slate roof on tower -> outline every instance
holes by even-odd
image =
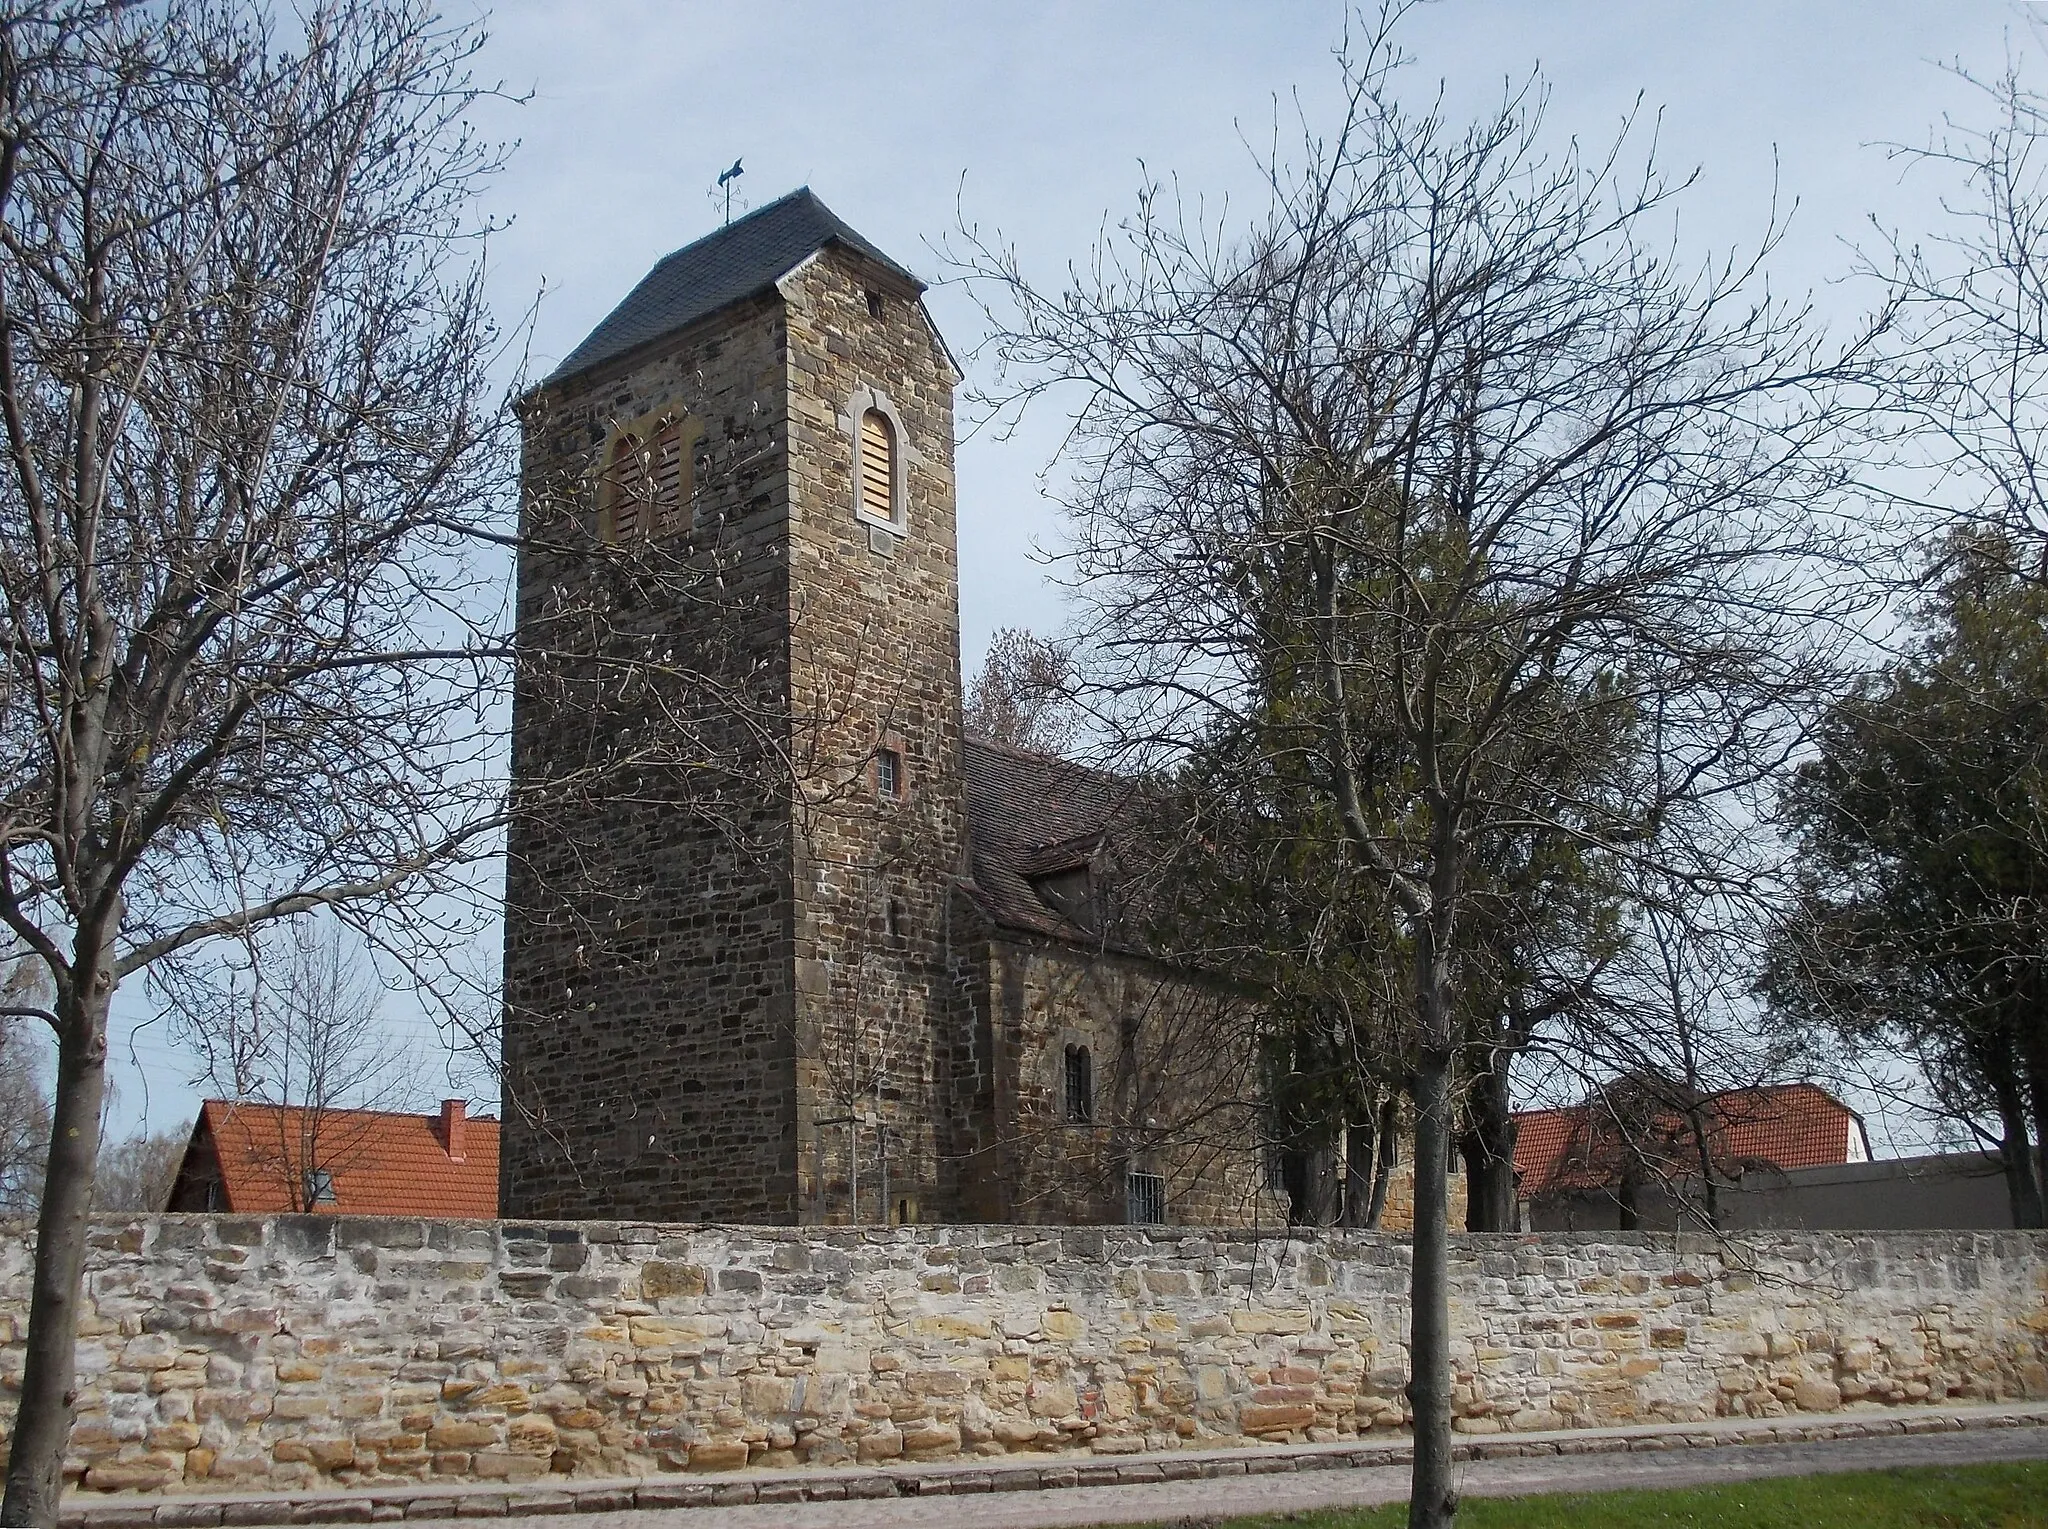
[[[662,259],[546,379],[549,384],[583,373],[768,289],[808,257],[831,244],[840,244],[870,259],[922,292],[926,285],[841,220],[805,186],[747,214]]]

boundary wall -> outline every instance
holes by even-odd
[[[71,1477],[87,1491],[282,1491],[405,1480],[525,1482],[649,1474],[1324,1443],[1395,1434],[1405,1423],[1408,1246],[1399,1237],[1338,1231],[1272,1236],[1178,1228],[917,1227],[849,1229],[166,1215],[97,1219],[88,1266]],[[2048,1233],[1753,1233],[1721,1242],[1650,1235],[1544,1233],[1454,1237],[1453,1307],[1456,1426],[1468,1435],[2002,1401],[2048,1396]],[[0,1230],[0,1427],[11,1421],[22,1362],[32,1236],[18,1225]]]

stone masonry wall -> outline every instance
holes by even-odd
[[[986,1030],[992,1063],[987,1108],[993,1123],[989,1149],[963,1159],[963,1179],[985,1183],[988,1195],[969,1214],[1012,1223],[1085,1224],[1124,1219],[1126,1170],[1157,1173],[1165,1180],[1168,1221],[1183,1224],[1270,1228],[1287,1222],[1287,1198],[1261,1183],[1254,1059],[1250,1054],[1250,1000],[1177,977],[1157,962],[1045,940],[996,938],[986,941],[987,979],[973,998],[971,1033]],[[1064,1056],[1068,1045],[1087,1047],[1093,1062],[1093,1119],[1080,1125],[1065,1116]]]
[[[932,1227],[805,1229],[162,1216],[100,1219],[91,1241],[72,1470],[88,1490],[286,1488],[410,1478],[509,1480],[1059,1451],[1111,1455],[1163,1448],[1345,1438],[1402,1425],[1407,1246],[1364,1233],[1277,1240],[1183,1228]],[[1453,1296],[1458,1427],[1469,1433],[2048,1394],[2048,1234],[1784,1234],[1722,1245],[1557,1234],[1457,1238]],[[19,1225],[0,1233],[0,1393],[19,1384],[32,1237]]]
[[[525,405],[524,531],[518,573],[520,668],[511,735],[516,817],[508,842],[501,1208],[518,1215],[625,1215],[790,1222],[797,1219],[790,803],[769,740],[787,732],[788,600],[787,333],[779,298],[736,306],[651,350],[535,395]],[[602,542],[598,471],[616,431],[672,410],[693,422],[689,529],[657,537]]]
[[[946,904],[961,847],[960,684],[952,365],[914,290],[876,264],[833,245],[781,282],[788,327],[790,686],[803,769],[793,882],[797,1009],[797,1134],[804,1220],[839,1222],[878,1219],[881,1143],[886,1142],[892,1186],[889,1220],[958,1219],[940,1181],[939,1100],[955,1018],[948,978]],[[901,430],[901,535],[858,520],[854,444],[861,413],[885,400]],[[895,798],[882,795],[873,762],[886,746],[902,765]],[[851,1205],[855,1177],[864,1178],[865,1210]]]

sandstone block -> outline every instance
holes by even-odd
[[[1057,1341],[1071,1341],[1082,1336],[1086,1329],[1085,1319],[1072,1311],[1055,1309],[1044,1312],[1040,1320],[1041,1331],[1047,1338]]]
[[[990,1319],[969,1315],[951,1313],[918,1317],[913,1324],[914,1330],[920,1335],[945,1339],[987,1339],[994,1336],[994,1328]]]
[[[468,1450],[496,1444],[499,1440],[499,1431],[496,1425],[485,1421],[450,1418],[436,1422],[426,1433],[428,1446],[435,1451]]]
[[[1316,1412],[1312,1405],[1302,1404],[1284,1405],[1248,1405],[1239,1410],[1239,1426],[1244,1433],[1253,1435],[1304,1430],[1315,1422]]]
[[[903,1451],[903,1435],[893,1427],[872,1431],[861,1436],[857,1443],[857,1458],[864,1463],[899,1457]]]
[[[312,1463],[324,1470],[332,1471],[355,1463],[357,1450],[354,1440],[347,1438],[308,1438],[304,1442],[308,1456]]]
[[[737,1469],[746,1466],[750,1449],[744,1440],[716,1440],[691,1445],[688,1450],[688,1468],[692,1471],[711,1471]]]
[[[663,1260],[651,1260],[641,1265],[641,1287],[643,1299],[654,1301],[669,1298],[690,1298],[704,1295],[707,1287],[707,1272],[701,1265]]]
[[[151,1491],[163,1488],[178,1479],[180,1471],[175,1467],[143,1464],[108,1464],[92,1466],[85,1474],[84,1485],[91,1490],[109,1492]]]
[[[913,1459],[934,1459],[958,1454],[961,1447],[961,1436],[959,1428],[953,1424],[907,1429],[900,1434],[903,1452]]]
[[[1230,1317],[1231,1330],[1240,1334],[1275,1335],[1291,1335],[1309,1332],[1313,1324],[1312,1312],[1301,1308],[1254,1308],[1233,1310]]]
[[[1798,1408],[1804,1411],[1820,1412],[1833,1411],[1840,1407],[1842,1400],[1841,1390],[1834,1381],[1815,1377],[1806,1377],[1799,1380],[1794,1387],[1792,1400]]]
[[[489,1450],[477,1452],[472,1458],[471,1470],[479,1478],[514,1482],[534,1480],[546,1473],[550,1463],[550,1459],[511,1451]]]
[[[1078,1406],[1076,1388],[1071,1382],[1062,1380],[1033,1381],[1027,1388],[1027,1406],[1032,1415],[1040,1417],[1061,1417],[1074,1413]]]

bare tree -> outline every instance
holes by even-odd
[[[50,1102],[42,1077],[42,1057],[34,1034],[23,1020],[0,1021],[0,1217],[33,1217],[40,1203],[51,1121]]]
[[[993,635],[981,670],[967,691],[963,721],[967,731],[980,737],[1038,753],[1063,754],[1075,744],[1079,720],[1071,694],[1073,668],[1070,656],[1059,644],[1019,628],[1002,628]]]
[[[371,1139],[371,1122],[361,1111],[413,1107],[417,1060],[381,1014],[382,989],[375,972],[345,944],[341,930],[329,923],[321,928],[294,927],[267,941],[250,940],[244,963],[219,963],[166,986],[176,1034],[203,1063],[198,1081],[225,1094],[230,1103],[268,1106],[252,1136],[253,1167],[295,1212],[309,1212],[331,1201],[333,1175],[359,1162]]]
[[[1982,119],[1953,118],[1923,145],[1893,145],[1892,156],[1908,173],[1940,183],[1944,216],[1929,231],[1890,235],[1883,249],[1864,259],[1862,274],[1889,287],[1895,304],[1901,365],[1894,371],[1890,402],[1905,416],[1907,451],[1896,466],[1917,468],[1915,475],[1883,481],[1907,486],[1903,495],[1916,519],[1939,537],[1959,526],[1972,534],[1995,528],[2001,540],[1951,540],[1949,549],[2004,547],[2015,571],[2034,581],[2048,581],[2048,290],[2048,155],[2048,99],[2026,76],[2023,44],[1994,76],[1950,66],[1986,110]],[[2025,33],[2038,48],[2045,34],[2037,18]]]
[[[1540,1097],[1580,1107],[1580,1140],[1571,1147],[1574,1170],[1605,1173],[1625,1230],[1634,1228],[1644,1190],[1668,1196],[1679,1219],[1711,1233],[1722,1228],[1720,1191],[1745,1166],[1728,1145],[1729,1137],[1776,1107],[1763,1087],[1812,1074],[1783,1032],[1766,1023],[1752,989],[1779,883],[1760,869],[1739,894],[1700,891],[1681,882],[1636,886],[1599,982],[1553,1036],[1532,1051],[1530,1086]],[[1741,851],[1729,845],[1722,858],[1732,865]]]
[[[990,307],[999,408],[1070,392],[1071,577],[1089,617],[1090,696],[1139,750],[1169,757],[1248,724],[1284,681],[1291,708],[1263,757],[1292,759],[1317,784],[1349,858],[1385,900],[1372,940],[1404,955],[1416,1183],[1410,1387],[1417,1436],[1409,1521],[1419,1529],[1453,1521],[1446,1184],[1469,914],[1487,868],[1538,831],[1623,856],[1685,862],[1697,878],[1742,874],[1705,857],[1722,836],[1690,831],[1753,791],[1782,761],[1789,707],[1821,672],[1823,524],[1843,364],[1794,308],[1760,292],[1758,256],[1687,264],[1663,234],[1677,192],[1623,136],[1604,157],[1546,150],[1537,80],[1465,129],[1399,100],[1394,7],[1345,58],[1346,113],[1328,132],[1304,124],[1297,160],[1266,159],[1267,207],[1244,228],[1210,217],[1158,186],[1059,291],[1035,286],[1003,246],[964,228],[961,262]],[[1614,752],[1606,741],[1633,729],[1642,746]]]
[[[8,761],[0,788],[0,921],[47,974],[54,1000],[33,1007],[58,1038],[54,1131],[40,1216],[27,1352],[0,1522],[54,1525],[65,1440],[73,1418],[74,1327],[102,1116],[109,1003],[122,982],[220,940],[322,907],[363,922],[399,909],[386,934],[428,949],[469,904],[457,900],[502,818],[485,717],[497,679],[497,587],[469,567],[472,528],[506,474],[505,429],[484,380],[496,341],[482,306],[472,194],[495,160],[463,124],[478,90],[465,71],[480,34],[411,0],[326,0],[281,22],[265,8],[204,0],[52,0],[0,9],[0,726]]]
[[[95,1176],[94,1205],[97,1210],[156,1212],[166,1207],[191,1133],[189,1129],[153,1134],[142,1131],[103,1147]]]

